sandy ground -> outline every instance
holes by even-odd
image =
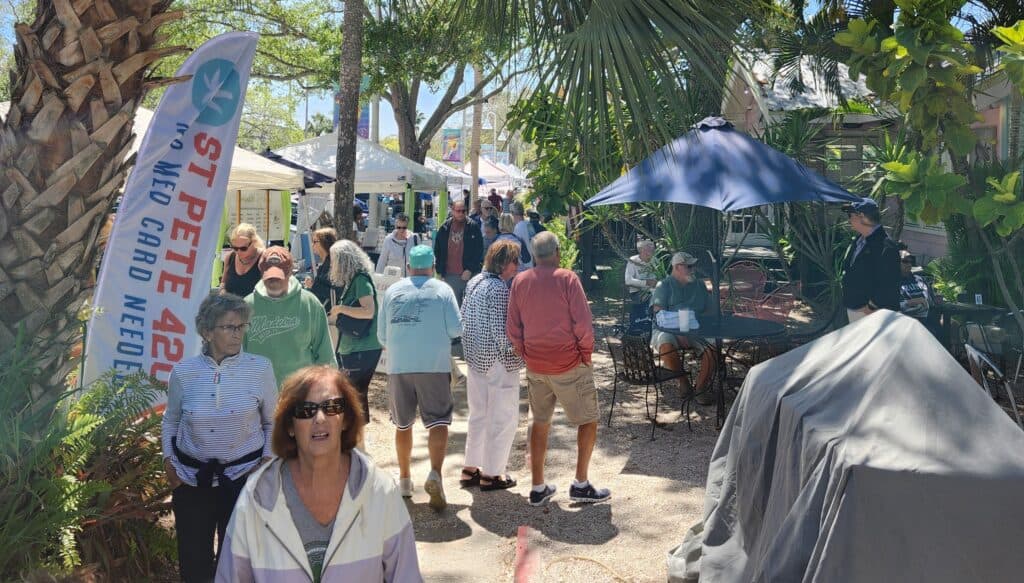
[[[513,581],[518,547],[530,581],[665,581],[667,552],[681,541],[685,529],[700,519],[708,461],[717,436],[712,409],[702,409],[692,416],[692,432],[681,417],[675,387],[667,385],[659,419],[667,423],[667,429],[657,429],[655,442],[650,440],[651,424],[646,420],[643,389],[619,387],[611,428],[606,425],[612,394],[612,367],[600,326],[594,362],[602,415],[597,445],[592,459],[590,477],[598,486],[612,489],[611,502],[585,506],[569,502],[567,493],[575,468],[575,428],[569,426],[559,408],[553,422],[546,465],[548,482],[556,484],[559,492],[547,508],[532,508],[527,502],[530,480],[527,462],[528,408],[525,381],[521,383],[520,422],[508,469],[520,484],[511,490],[494,492],[459,489],[458,480],[463,461],[467,413],[464,385],[455,390],[456,406],[443,475],[449,506],[439,514],[428,507],[422,484],[429,470],[425,431],[417,424],[414,435],[413,470],[416,492],[408,506],[414,522],[421,569],[426,581]],[[366,430],[367,449],[379,466],[398,474],[393,445],[393,429],[388,420],[383,375],[378,375],[371,388],[371,423]]]

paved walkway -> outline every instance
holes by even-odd
[[[450,506],[440,514],[429,508],[421,485],[429,470],[425,431],[417,424],[414,436],[413,477],[417,490],[408,506],[414,522],[421,570],[427,581],[513,581],[517,555],[531,575],[526,581],[664,581],[666,577],[665,553],[681,541],[685,529],[700,518],[708,460],[718,433],[714,430],[713,410],[704,411],[707,418],[696,417],[691,433],[677,411],[663,405],[661,419],[669,421],[671,430],[658,430],[656,441],[650,441],[650,425],[644,415],[643,388],[620,388],[611,429],[605,425],[612,392],[612,366],[606,352],[598,352],[594,360],[602,413],[598,442],[591,463],[591,478],[598,486],[612,489],[612,501],[595,505],[579,505],[569,502],[567,492],[575,467],[575,428],[568,426],[559,407],[554,418],[547,459],[547,478],[560,490],[547,508],[533,508],[527,502],[530,481],[526,452],[528,413],[525,383],[521,387],[520,422],[508,470],[520,483],[512,490],[493,492],[459,489],[458,482],[464,451],[467,414],[465,389],[461,386],[455,393],[456,406],[443,478]],[[370,391],[372,422],[367,429],[367,449],[379,465],[397,475],[392,428],[387,417],[383,375],[378,375]],[[676,408],[679,399],[669,397],[669,403]],[[598,349],[606,350],[602,339]]]

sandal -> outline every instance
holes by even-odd
[[[464,470],[462,472],[462,476],[471,476],[468,478],[463,478],[459,480],[460,486],[466,488],[480,485],[481,471],[478,467],[474,472],[468,472]]]
[[[491,491],[508,489],[514,487],[517,483],[515,479],[510,476],[505,477],[501,476],[491,477],[489,485],[481,483],[480,488],[481,491]]]

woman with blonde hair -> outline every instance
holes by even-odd
[[[532,267],[532,258],[528,249],[527,243],[514,233],[515,221],[511,214],[503,213],[499,220],[499,234],[495,240],[496,242],[506,240],[510,241],[519,246],[520,250],[518,271],[523,271]]]
[[[261,279],[261,275],[257,265],[260,255],[265,248],[265,244],[253,226],[247,223],[240,223],[229,232],[229,240],[232,252],[225,261],[221,284],[222,293],[229,293],[244,298],[253,292],[256,285]]]
[[[412,522],[392,475],[381,470],[356,448],[364,424],[358,397],[345,375],[329,365],[302,368],[284,381],[274,417],[272,448],[278,457],[253,474],[240,496],[228,529],[216,579],[218,583],[305,581],[323,583],[362,582],[421,582]]]
[[[361,399],[364,420],[369,423],[368,389],[381,354],[381,345],[377,336],[377,316],[379,308],[373,277],[374,267],[369,257],[356,243],[348,240],[339,240],[330,247],[331,266],[330,279],[334,286],[343,290],[341,294],[335,294],[335,301],[329,315],[335,317],[339,335],[336,351],[339,363],[347,372]]]

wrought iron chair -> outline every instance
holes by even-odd
[[[651,440],[655,439],[655,430],[657,426],[657,414],[660,402],[659,386],[663,383],[680,378],[686,375],[685,367],[679,371],[671,370],[660,365],[658,357],[650,347],[650,339],[636,335],[626,335],[619,339],[608,336],[606,341],[613,363],[614,371],[613,394],[607,423],[610,427],[619,383],[645,387],[645,405],[647,417],[652,422]],[[655,393],[654,414],[651,414],[649,397],[652,387]]]
[[[1015,398],[1009,381],[1002,372],[987,355],[967,342],[964,346],[967,354],[971,375],[980,386],[995,400],[998,386],[1002,386],[1009,402],[1009,406],[1018,426],[1024,431],[1024,425],[1019,414]],[[992,385],[996,385],[996,389],[994,390]]]
[[[722,278],[721,303],[723,309],[732,309],[739,301],[761,301],[764,297],[764,292],[767,281],[767,275],[760,265],[751,261],[741,261],[730,264],[725,270]]]

